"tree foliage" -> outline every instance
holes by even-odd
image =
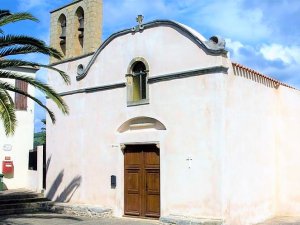
[[[0,10],[0,117],[3,122],[6,135],[13,135],[17,124],[17,121],[14,103],[10,95],[10,92],[21,94],[31,99],[43,108],[44,108],[49,115],[53,123],[56,121],[54,113],[45,105],[41,101],[30,94],[20,89],[8,82],[10,80],[18,80],[23,81],[43,92],[46,96],[48,98],[53,101],[64,114],[68,114],[68,108],[65,102],[57,92],[48,85],[30,76],[22,75],[11,70],[8,68],[15,67],[28,67],[44,68],[56,71],[61,77],[66,84],[70,84],[70,78],[66,73],[51,66],[19,59],[14,59],[8,56],[23,55],[31,53],[38,53],[59,59],[63,58],[60,52],[53,48],[48,46],[45,42],[34,37],[23,35],[14,35],[6,34],[3,29],[3,26],[20,21],[30,20],[38,23],[38,19],[28,13],[11,13],[7,10]]]

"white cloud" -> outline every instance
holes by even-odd
[[[238,58],[240,54],[239,51],[239,50],[243,48],[244,46],[241,42],[237,41],[234,41],[228,38],[226,40],[225,38],[226,44],[226,46],[230,51],[233,55],[234,57]]]
[[[145,17],[145,21],[157,19],[174,19],[196,29],[201,33],[210,30],[215,34],[219,34],[242,41],[256,41],[262,38],[268,37],[271,32],[270,27],[264,23],[264,15],[262,10],[258,8],[249,8],[245,6],[243,0],[230,0],[226,1],[220,0],[203,1],[191,0],[184,1],[180,0],[166,1],[168,0],[154,0],[150,1],[146,0],[128,0],[124,1],[116,0],[112,0],[104,2],[104,28],[107,30],[103,33],[108,33],[107,36],[112,32],[135,25],[135,16],[142,13]]]
[[[163,17],[167,18],[174,14],[174,11],[172,11],[172,4],[168,5],[162,0],[144,1],[146,0],[128,0],[124,1],[116,0],[104,1],[104,11],[103,9],[104,17],[104,25],[105,29],[109,32],[114,32],[121,29],[129,28],[132,26],[136,25],[135,17],[139,14],[143,14],[146,21],[157,19],[161,19]]]
[[[300,65],[300,46],[285,46],[278,44],[273,44],[275,43],[268,45],[265,44],[261,47],[260,52],[266,60],[273,61],[279,60],[286,64],[291,64],[296,63]]]
[[[264,23],[264,16],[263,11],[259,8],[253,8],[245,6],[245,1],[239,0],[232,0],[224,1],[218,0],[214,0],[207,3],[199,3],[195,8],[194,15],[190,15],[194,18],[192,22],[201,27],[206,27],[212,31],[220,34],[237,40],[250,42],[254,42],[262,38],[266,38],[270,35],[271,31],[270,27]]]
[[[228,38],[224,40],[226,41],[226,47],[228,51],[229,49],[229,56],[231,60],[238,62],[243,64],[243,63],[247,64],[248,61],[249,63],[249,59],[253,59],[254,56],[255,58],[259,55],[256,50],[253,46],[245,44],[239,41],[236,41]]]

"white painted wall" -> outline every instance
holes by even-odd
[[[115,215],[122,216],[124,207],[124,172],[123,153],[118,145],[129,143],[159,143],[161,158],[161,216],[167,216],[172,214],[196,217],[223,218],[229,225],[245,225],[259,222],[274,215],[283,214],[295,214],[299,212],[300,195],[297,159],[297,145],[300,108],[300,92],[281,86],[277,89],[267,87],[257,82],[233,75],[230,61],[220,56],[207,55],[189,39],[173,28],[163,26],[144,30],[140,33],[130,34],[114,39],[101,53],[85,78],[76,82],[76,67],[81,63],[86,65],[90,57],[57,65],[57,68],[67,71],[72,78],[72,86],[64,86],[56,77],[49,74],[49,83],[60,92],[124,82],[130,61],[136,57],[144,57],[149,65],[149,77],[183,71],[221,65],[230,67],[228,74],[211,74],[155,83],[149,86],[150,105],[127,107],[126,88],[121,88],[91,93],[69,95],[64,97],[70,108],[70,116],[62,116],[51,102],[47,103],[57,114],[57,124],[47,123],[47,157],[50,162],[47,177],[47,195],[55,200],[98,205],[113,208]],[[165,125],[166,131],[149,129],[118,133],[118,129],[125,121],[140,116],[153,117]],[[110,189],[110,175],[117,175],[117,189]],[[193,158],[191,169],[186,160],[189,156]]]
[[[33,148],[34,122],[34,104],[32,100],[27,100],[27,111],[16,111],[16,115],[18,122],[14,135],[9,137],[5,135],[3,126],[1,123],[2,128],[0,130],[0,147],[1,173],[2,171],[2,162],[6,156],[10,156],[14,164],[14,176],[9,178],[4,178],[4,183],[8,189],[23,188],[29,188],[31,184],[29,182],[29,177],[31,176],[31,172],[28,169],[28,164],[29,150]],[[17,73],[28,76],[34,77],[37,70],[32,68],[11,68],[10,70]],[[12,151],[4,151],[2,147],[6,144],[12,145]],[[28,85],[28,92],[34,96],[34,88]],[[7,82],[14,84],[14,80],[7,80]],[[14,93],[12,93],[12,97],[14,100]]]
[[[278,172],[278,182],[277,209],[277,213],[283,215],[299,215],[300,211],[300,177],[299,170],[300,172],[299,155],[299,146],[300,134],[299,130],[300,120],[300,98],[299,91],[282,88],[280,91],[280,97],[277,102],[281,106],[278,110],[281,116],[281,117],[278,123],[278,127],[281,131],[277,137],[276,141],[280,147],[278,154],[278,158],[277,162],[278,166],[277,170]]]
[[[254,224],[274,215],[275,213],[275,203],[277,187],[276,186],[276,180],[277,176],[276,171],[277,147],[276,138],[278,134],[277,123],[280,118],[277,111],[277,100],[279,96],[279,90],[268,87],[252,80],[230,74],[228,77],[226,85],[226,97],[224,103],[225,118],[224,123],[224,146],[222,155],[223,171],[222,187],[223,197],[223,212],[226,218],[227,224]]]

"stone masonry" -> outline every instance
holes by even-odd
[[[55,48],[59,50],[63,53],[60,43],[61,27],[59,19],[62,14],[66,16],[66,50],[64,55],[64,59],[68,59],[76,57],[90,53],[95,51],[99,47],[101,43],[102,29],[102,11],[103,5],[102,0],[76,0],[65,6],[57,9],[51,12],[50,37],[50,45]],[[77,11],[81,6],[84,12],[84,30],[83,49],[80,45],[78,38],[78,18],[76,14]],[[51,57],[50,63],[54,63],[59,61]]]

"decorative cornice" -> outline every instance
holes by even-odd
[[[125,82],[121,82],[123,83],[111,84],[113,85],[107,85],[95,87],[85,89],[85,91],[86,93],[93,92],[108,90],[112,89],[121,88],[126,86]]]
[[[221,66],[216,66],[214,67],[210,67],[201,69],[191,70],[186,71],[182,72],[168,74],[149,77],[148,82],[149,83],[154,83],[158,82],[171,80],[189,77],[202,75],[206,74],[219,73],[227,73],[228,69],[227,67]]]
[[[64,96],[76,94],[83,93],[88,93],[100,91],[109,90],[118,88],[122,88],[126,86],[125,82],[121,82],[123,83],[119,83],[108,85],[98,86],[90,88],[78,89],[79,90],[70,91],[59,93],[60,96]]]
[[[223,66],[214,66],[216,67],[211,67],[199,69],[184,71],[176,73],[173,73],[155,76],[149,78],[148,81],[149,84],[159,82],[166,81],[183,78],[202,75],[206,74],[221,73],[227,74],[228,70],[228,68]],[[60,96],[64,96],[82,93],[90,93],[100,91],[110,90],[113,89],[126,87],[126,82],[121,82],[123,83],[118,83],[109,85],[99,86],[88,88],[80,89],[72,91],[65,92],[59,93]]]
[[[91,53],[88,53],[78,56],[65,59],[59,61],[54,63],[49,64],[49,66],[53,66],[61,64],[68,62],[76,61],[76,60],[90,56],[94,54],[94,52],[89,52]]]
[[[201,40],[195,35],[187,29],[187,28],[180,24],[170,20],[156,20],[142,25],[143,29],[142,30],[132,29],[126,29],[115,33],[106,39],[96,51],[86,67],[79,73],[78,74],[76,78],[78,80],[85,78],[89,70],[96,60],[98,56],[107,45],[116,38],[127,34],[139,32],[142,32],[143,30],[159,26],[169,26],[179,30],[185,35],[189,38],[195,43],[196,43],[198,47],[204,50],[207,54],[214,55],[223,55],[227,53],[227,52],[224,47],[218,45],[213,43],[212,41],[203,41]]]
[[[76,0],[78,1],[74,1],[68,4],[58,8],[51,11],[50,10],[50,14],[51,14],[62,9],[74,4],[81,2],[83,0]]]

